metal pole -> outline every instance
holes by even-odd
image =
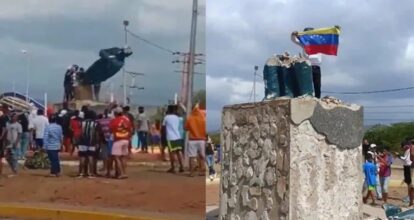
[[[127,103],[127,94],[126,83],[126,79],[125,64],[126,64],[124,60],[123,73],[123,104],[126,105]],[[129,21],[125,20],[123,21],[124,29],[124,38],[125,46],[127,46],[128,45],[127,40],[127,27],[129,23]]]
[[[198,9],[198,0],[193,0],[192,19],[191,28],[190,47],[188,71],[188,81],[187,86],[188,84],[187,104],[186,108],[188,117],[191,113],[192,105],[193,85],[194,65],[195,52],[196,36],[197,23]]]
[[[12,86],[13,93],[13,97],[15,97],[16,96],[15,85],[16,84],[14,79]]]
[[[29,55],[27,50],[23,50],[21,51],[26,57],[26,94],[25,92],[26,98],[26,102],[29,102],[29,79],[30,81],[29,74]]]
[[[255,70],[254,73],[254,81],[253,90],[253,94],[254,104],[256,101],[256,78],[258,67],[259,66],[255,66],[254,69]]]
[[[48,105],[47,103],[48,101],[47,100],[48,96],[47,98],[47,93],[44,93],[44,104],[45,112],[44,110],[45,116],[49,116],[47,114]]]

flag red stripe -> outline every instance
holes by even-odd
[[[320,53],[328,55],[337,55],[338,45],[328,44],[324,45],[308,45],[304,46],[305,52],[309,55]]]

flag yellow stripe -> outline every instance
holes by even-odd
[[[331,28],[321,28],[308,31],[303,32],[299,32],[298,35],[313,34],[335,34],[339,35],[340,34],[340,30],[338,28],[334,27],[329,27]]]

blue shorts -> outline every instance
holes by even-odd
[[[107,143],[107,153],[108,157],[112,156],[112,152],[113,140],[109,140]]]

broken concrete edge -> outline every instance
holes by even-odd
[[[326,110],[332,110],[338,108],[346,108],[353,111],[358,111],[362,109],[362,106],[361,106],[354,104],[341,104],[327,103],[316,98],[312,97],[306,97],[302,98],[295,98],[290,100],[291,119],[294,124],[298,125],[307,119],[309,119],[313,114],[315,108],[317,104],[318,104]]]
[[[74,219],[91,220],[102,219],[125,220],[166,220],[164,219],[156,218],[145,216],[140,217],[136,216],[130,216],[121,214],[113,213],[94,212],[90,211],[85,211],[58,209],[41,208],[37,207],[31,207],[23,205],[12,205],[2,203],[4,204],[0,204],[0,217],[17,218],[26,218],[43,220],[46,219],[51,219],[70,220]]]
[[[340,104],[328,104],[315,98],[300,98],[296,99],[291,99],[290,104],[291,117],[290,118],[294,125],[299,125],[308,119],[312,126],[319,133],[323,134],[329,143],[337,146],[341,149],[351,149],[360,147],[363,136],[362,124],[363,122],[363,107],[354,104],[350,105]],[[348,130],[343,128],[348,128],[353,127],[358,128]],[[341,115],[347,115],[347,117],[341,117]],[[343,120],[339,121],[338,122],[338,118]]]
[[[340,149],[353,149],[361,146],[363,135],[363,108],[361,107],[356,111],[352,109],[340,107],[335,108],[327,110],[320,105],[320,103],[317,103],[312,116],[309,120],[316,131],[321,134],[325,135],[327,141],[335,145]]]
[[[280,97],[277,98],[272,100],[265,100],[256,102],[242,103],[230,105],[227,105],[223,107],[222,112],[223,113],[228,109],[247,109],[255,107],[262,105],[266,105],[273,102],[277,101],[282,104],[278,104],[278,106],[285,104],[287,103],[281,103],[281,101],[288,102],[293,99],[290,98]]]

